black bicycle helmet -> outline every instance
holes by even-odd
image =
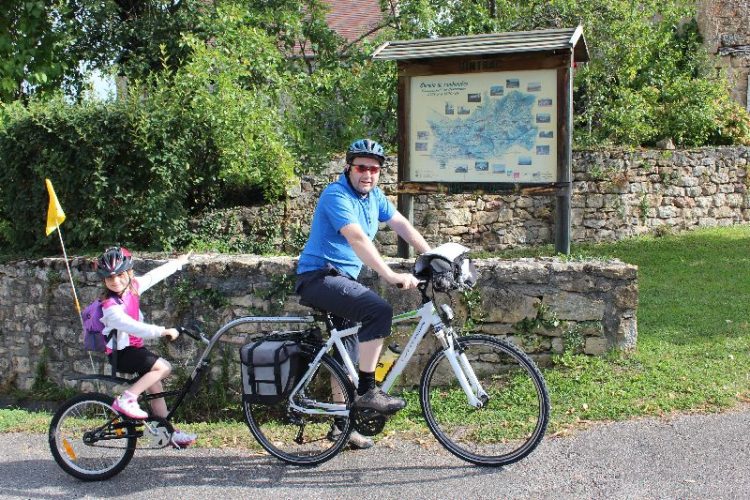
[[[106,249],[102,255],[97,260],[95,264],[95,268],[98,275],[103,278],[116,275],[133,268],[133,265],[131,253],[123,247],[111,247]]]
[[[369,139],[358,139],[351,144],[348,149],[346,155],[346,163],[351,165],[354,158],[359,157],[366,157],[376,159],[380,164],[382,166],[385,160],[384,148],[378,143]]]

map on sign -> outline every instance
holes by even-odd
[[[557,91],[555,70],[506,72],[420,77],[413,77],[411,81],[411,101],[409,127],[410,167],[408,180],[442,182],[504,182],[543,183],[555,181],[557,169]]]

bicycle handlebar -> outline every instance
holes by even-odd
[[[426,280],[420,280],[422,279],[418,280],[418,284],[421,285],[425,284],[428,281]],[[403,284],[401,283],[399,283],[396,285],[398,289],[403,289]]]
[[[177,327],[177,329],[180,333],[188,336],[197,341],[205,344],[209,344],[209,339],[206,338],[200,331],[196,330],[195,331],[183,326]]]

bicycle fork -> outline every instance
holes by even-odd
[[[449,363],[460,385],[467,397],[469,404],[476,408],[481,408],[488,402],[489,398],[487,394],[482,387],[463,350],[456,350],[456,344],[452,330],[447,332],[442,328],[436,328],[435,334],[443,346],[443,352]]]

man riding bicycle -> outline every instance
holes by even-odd
[[[384,393],[376,384],[374,372],[379,358],[384,338],[391,334],[392,306],[375,292],[356,281],[364,263],[387,282],[405,289],[417,287],[418,281],[411,273],[396,273],[386,264],[373,242],[380,222],[384,222],[420,254],[431,249],[423,237],[386,197],[377,185],[385,159],[384,148],[376,142],[368,139],[358,139],[351,144],[346,155],[346,165],[339,179],[325,188],[315,209],[309,238],[299,258],[296,291],[304,301],[341,319],[361,323],[358,335],[344,338],[347,350],[353,361],[359,363],[359,382],[353,407],[372,409],[384,414],[392,414],[405,407],[405,400]],[[351,443],[360,448],[372,446],[372,441],[353,433]],[[340,320],[337,328],[346,324]]]

